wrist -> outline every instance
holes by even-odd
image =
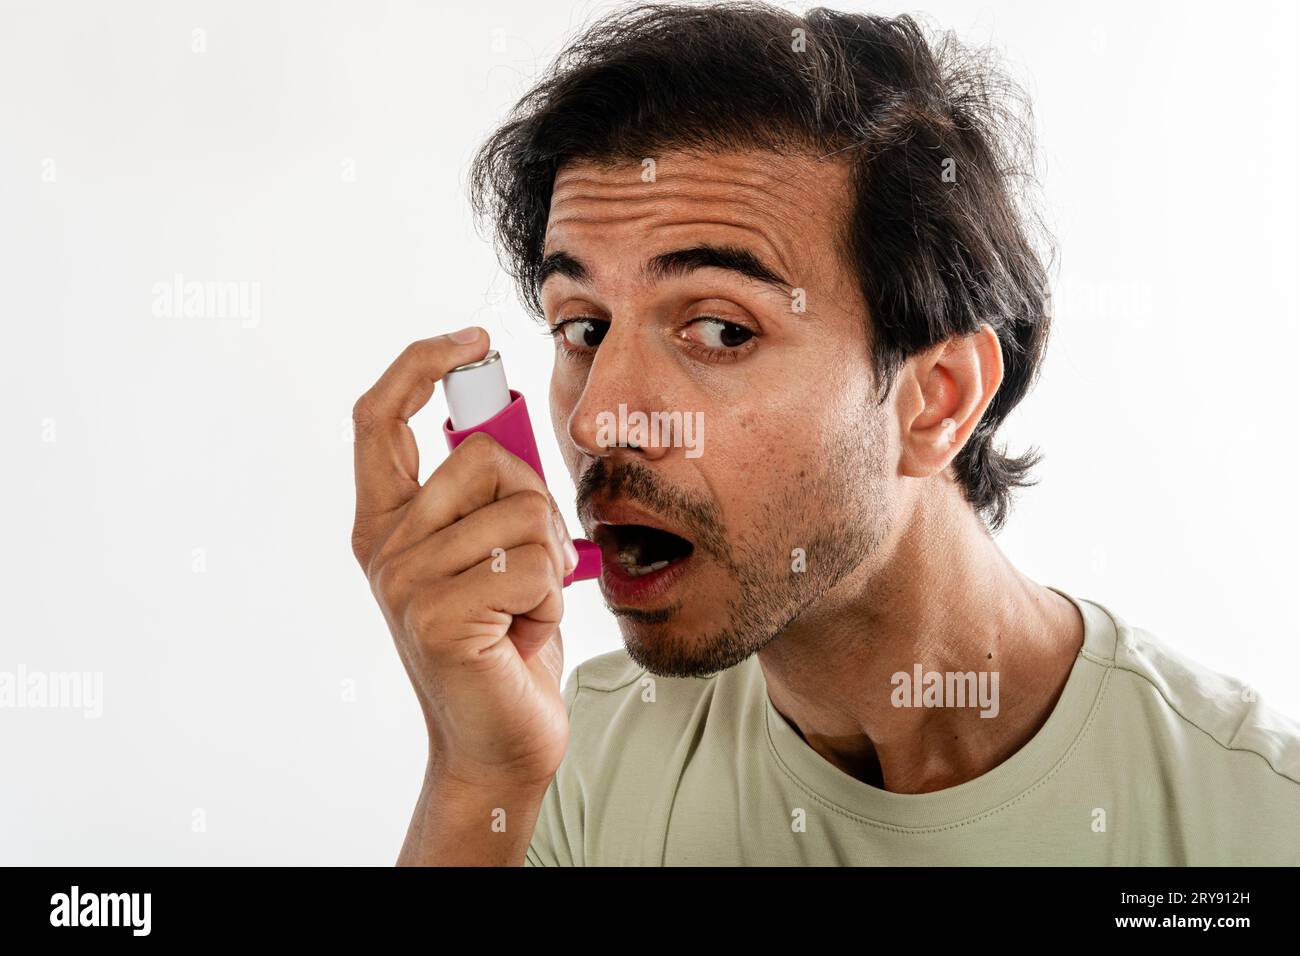
[[[485,800],[507,798],[514,800],[540,800],[550,786],[554,773],[545,774],[505,771],[479,767],[470,767],[461,762],[441,758],[432,752],[427,761],[422,790],[426,792],[437,792],[442,800],[462,804],[482,804]]]

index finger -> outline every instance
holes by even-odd
[[[420,489],[418,478],[419,454],[414,435],[407,422],[429,401],[436,383],[451,369],[483,358],[488,350],[489,338],[482,328],[473,327],[459,332],[416,341],[408,346],[354,406],[354,456],[358,517],[372,518],[396,510]],[[459,342],[450,336],[473,333],[469,341]]]

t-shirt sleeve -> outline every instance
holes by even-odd
[[[562,761],[545,794],[529,847],[526,852],[525,866],[574,866],[565,826],[561,793],[562,779],[565,775],[565,761]],[[567,707],[569,719],[573,720],[575,702],[580,684],[580,666],[574,668],[563,688],[562,695]]]

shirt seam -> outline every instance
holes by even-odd
[[[1183,721],[1209,738],[1217,746],[1223,751],[1250,753],[1261,759],[1272,774],[1300,787],[1300,780],[1274,765],[1268,756],[1257,749],[1246,746],[1232,746],[1219,740],[1212,732],[1183,712],[1156,682],[1143,671],[1120,662],[1119,658],[1121,649],[1128,649],[1137,643],[1133,627],[1126,622],[1120,622],[1105,606],[1097,605],[1107,614],[1115,625],[1115,645],[1110,658],[1097,656],[1085,649],[1081,652],[1088,658],[1108,668],[1134,675],[1155,690],[1168,708]],[[1131,640],[1125,642],[1126,633]]]
[[[1207,729],[1185,714],[1180,709],[1150,677],[1142,671],[1116,662],[1111,665],[1115,670],[1134,675],[1156,691],[1169,710],[1183,721],[1203,734],[1222,750],[1229,752],[1249,753],[1259,757],[1274,775],[1300,787],[1300,780],[1275,767],[1268,756],[1250,747],[1233,747],[1222,742]]]

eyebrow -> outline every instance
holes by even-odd
[[[660,279],[682,276],[703,268],[715,268],[732,272],[777,288],[783,295],[789,293],[790,284],[752,252],[741,247],[709,244],[702,244],[691,247],[663,253],[652,258],[645,265],[643,273],[647,278]],[[566,252],[556,251],[544,257],[538,272],[538,289],[552,275],[561,275],[583,284],[590,284],[592,274],[581,261]]]

